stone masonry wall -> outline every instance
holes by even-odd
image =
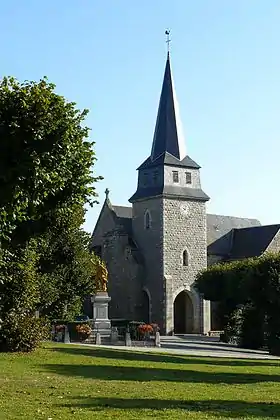
[[[279,230],[269,245],[266,250],[266,252],[280,252],[280,230]]]
[[[173,172],[174,170],[178,172],[178,174],[179,182],[175,184],[180,187],[197,188],[201,188],[200,177],[199,170],[195,169],[189,169],[177,167],[165,166],[164,169],[164,184],[167,185],[174,185],[173,178]],[[190,184],[186,184],[186,172],[191,173],[191,182]]]
[[[133,258],[128,241],[128,236],[125,234],[114,230],[110,235],[107,235],[104,245],[104,259],[107,265],[109,275],[108,280],[108,293],[111,298],[111,301],[109,307],[109,317],[113,319],[116,318],[123,318],[131,320],[136,320],[141,318],[141,311],[142,307],[141,296],[142,289],[140,280],[142,268]]]
[[[91,244],[91,246],[103,246],[105,235],[108,232],[112,230],[115,226],[115,221],[111,210],[107,204],[106,202],[105,202],[100,214],[99,220],[98,220],[95,231],[93,233]]]
[[[143,273],[142,282],[142,287],[147,288],[151,296],[151,322],[157,322],[162,330],[164,320],[163,316],[164,308],[163,306],[164,302],[163,261],[163,201],[161,197],[155,198],[145,200],[136,202],[133,205],[133,218],[132,222],[133,232],[133,236],[144,258],[145,270]],[[145,229],[144,218],[146,210],[149,210],[151,217],[151,229]]]
[[[183,290],[189,291],[189,296],[191,297],[194,309],[194,332],[200,332],[210,330],[210,322],[209,303],[202,301],[195,291],[192,286],[198,271],[207,267],[207,261],[206,214],[205,203],[180,199],[167,199],[163,199],[164,229],[164,271],[166,294],[166,331],[168,334],[173,327],[173,301],[176,295]],[[189,261],[188,266],[183,266],[183,250],[187,250],[189,257]],[[183,203],[188,205],[188,213],[186,214],[181,211],[181,206]],[[202,317],[202,305],[206,305],[205,309],[206,317]]]

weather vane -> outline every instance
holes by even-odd
[[[171,43],[170,35],[170,31],[168,28],[165,32],[166,38],[167,48],[168,54],[170,50],[170,41]]]

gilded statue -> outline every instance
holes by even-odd
[[[108,270],[107,270],[105,262],[99,258],[98,257],[98,261],[96,265],[96,278],[95,276],[96,282],[96,291],[100,291],[107,292],[108,274]]]

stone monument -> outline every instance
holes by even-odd
[[[91,301],[93,305],[93,319],[92,332],[95,337],[97,331],[100,335],[100,337],[111,337],[111,323],[108,317],[108,305],[111,299],[108,295],[107,289],[108,277],[108,272],[104,261],[98,258],[98,263],[96,267],[96,284],[95,282],[96,289],[96,293],[91,297]]]

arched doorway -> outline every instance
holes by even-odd
[[[183,291],[178,294],[174,301],[174,334],[187,334],[193,332],[193,305],[190,297],[187,291]]]
[[[142,312],[141,321],[143,321],[148,324],[149,322],[150,324],[150,298],[148,293],[146,290],[142,290]]]

